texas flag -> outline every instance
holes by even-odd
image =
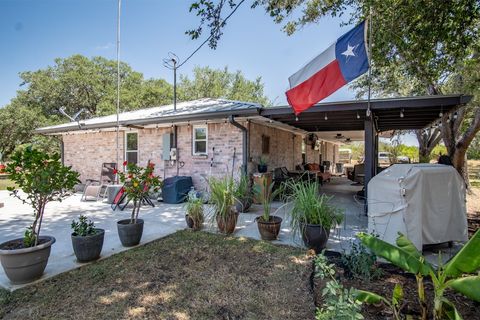
[[[366,48],[366,29],[364,21],[344,35],[338,38],[336,42],[294,74],[289,77],[290,88],[286,93],[287,99],[297,115],[333,93],[343,86],[367,71],[369,66]]]

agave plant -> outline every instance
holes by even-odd
[[[447,299],[444,295],[445,290],[452,289],[475,301],[480,301],[480,275],[467,275],[477,272],[480,268],[480,231],[477,231],[474,235],[455,256],[445,264],[442,264],[436,269],[429,263],[426,260],[407,237],[400,233],[396,241],[397,247],[369,234],[361,233],[358,236],[364,245],[371,249],[376,255],[382,257],[406,271],[415,275],[417,280],[418,295],[422,311],[422,319],[427,319],[427,312],[423,282],[423,278],[427,276],[431,278],[434,289],[434,305],[433,316],[436,320],[441,319],[445,316],[451,319],[457,320],[462,319],[452,302]],[[373,302],[378,301],[378,296],[372,293],[364,292],[360,297],[366,302]]]

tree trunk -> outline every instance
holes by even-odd
[[[419,145],[419,162],[423,163],[427,163],[430,161],[430,157],[431,153],[437,144],[438,144],[442,137],[440,130],[437,128],[429,128],[425,129],[414,130],[416,135]]]
[[[480,130],[480,107],[475,105],[473,118],[470,124],[463,134],[460,131],[460,126],[465,116],[466,111],[466,107],[463,107],[457,110],[457,119],[452,119],[448,122],[446,117],[442,122],[446,124],[442,132],[443,137],[448,153],[452,160],[454,166],[465,181],[468,188],[470,188],[468,176],[468,170],[466,154],[468,148],[475,136]]]

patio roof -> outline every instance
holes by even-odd
[[[440,112],[448,113],[469,102],[472,97],[460,94],[455,95],[408,97],[377,99],[371,99],[371,110],[375,120],[378,131],[417,129],[422,129],[438,119]],[[335,131],[364,130],[364,126],[368,104],[367,100],[329,102],[317,104],[299,115],[297,119],[289,106],[266,108],[262,109],[261,115],[302,130],[311,132],[320,131]],[[403,110],[403,118],[399,116]]]

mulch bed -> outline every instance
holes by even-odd
[[[400,283],[403,287],[405,299],[402,313],[413,315],[414,319],[418,319],[420,314],[420,310],[417,298],[417,290],[415,276],[404,272],[400,269],[390,264],[380,264],[379,267],[383,270],[384,274],[380,279],[368,282],[360,280],[349,279],[344,276],[344,271],[339,257],[333,256],[328,258],[337,266],[337,275],[344,286],[374,292],[390,299],[396,283]],[[480,319],[480,304],[450,290],[446,291],[446,297],[455,304],[457,309],[464,319]],[[376,320],[393,319],[392,314],[388,308],[383,305],[376,306],[363,304],[362,313],[367,320]],[[320,307],[322,299],[321,295],[322,279],[314,278],[314,288],[315,304]],[[425,279],[425,290],[427,297],[428,308],[432,311],[433,299],[433,287],[430,281]],[[430,314],[428,319],[434,319]]]

